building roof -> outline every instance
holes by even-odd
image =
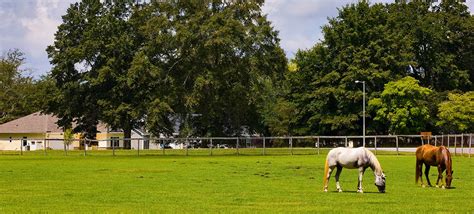
[[[57,125],[58,118],[56,116],[49,114],[41,114],[40,112],[36,112],[31,114],[3,124],[0,124],[0,133],[45,133],[49,132],[54,133],[63,132],[62,128]],[[107,132],[107,126],[103,123],[99,123],[97,127],[99,132]]]

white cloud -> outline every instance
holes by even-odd
[[[51,11],[57,9],[59,0],[38,0],[36,4],[35,17],[31,18],[25,18],[21,19],[21,24],[25,29],[24,41],[30,46],[30,53],[35,57],[39,56],[44,55],[45,50],[48,45],[52,44],[54,38],[54,34],[56,31],[59,24],[61,23],[60,20],[51,17]]]
[[[338,12],[337,8],[340,8],[350,2],[354,2],[354,0],[340,0],[336,1],[332,0],[288,0],[284,1],[280,0],[268,0],[265,4],[262,10],[267,14],[275,29],[279,31],[279,35],[281,39],[281,45],[286,52],[287,56],[291,58],[300,49],[307,49],[311,47],[322,38],[321,27],[327,23],[327,17],[334,17]]]

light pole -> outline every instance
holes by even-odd
[[[365,81],[362,81],[356,80],[355,83],[362,83],[363,87],[363,147],[365,147],[365,139],[366,141],[365,136],[365,92],[366,94],[365,89]]]

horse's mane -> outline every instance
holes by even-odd
[[[374,173],[379,176],[382,175],[382,169],[380,164],[378,160],[374,154],[367,149],[366,148],[366,152],[369,158],[371,166],[373,166]]]

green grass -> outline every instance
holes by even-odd
[[[186,156],[170,153],[163,155],[158,150],[148,154],[142,153],[140,157],[136,156],[134,151],[117,151],[119,155],[112,157],[110,151],[92,152],[85,158],[81,152],[72,152],[68,157],[59,151],[48,151],[46,156],[41,152],[29,152],[20,157],[17,153],[3,153],[0,157],[0,213],[29,213],[33,212],[62,213],[66,212],[83,213],[118,213],[217,213],[245,213],[266,212],[297,213],[346,212],[363,213],[367,212],[416,213],[439,212],[473,213],[474,205],[471,201],[474,195],[474,158],[460,157],[453,157],[454,179],[452,184],[454,189],[423,188],[414,184],[415,159],[410,153],[398,156],[391,154],[377,155],[387,177],[387,193],[383,194],[377,193],[372,172],[369,168],[364,177],[364,194],[356,194],[357,170],[343,170],[341,177],[342,193],[335,192],[335,183],[332,177],[330,184],[330,192],[326,193],[322,192],[322,178],[325,155],[278,155],[287,152],[270,150],[276,155],[266,156],[253,156],[250,150],[239,156],[219,150],[214,152],[215,156],[209,156],[206,152]],[[435,182],[437,170],[432,167],[431,180]]]

